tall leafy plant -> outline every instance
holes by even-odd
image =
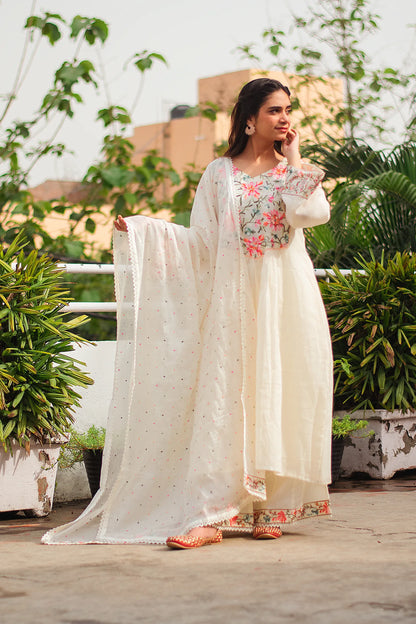
[[[416,257],[405,252],[397,254],[392,258],[380,261],[359,259],[360,268],[345,276],[337,267],[327,281],[321,283],[321,290],[328,316],[332,337],[334,355],[335,395],[335,408],[352,410],[363,409],[385,409],[389,411],[416,409]]]
[[[105,42],[108,35],[107,25],[100,19],[75,16],[69,25],[60,15],[46,12],[40,15],[30,15],[25,24],[26,38],[13,85],[7,96],[3,96],[4,104],[0,114],[0,239],[10,243],[19,231],[24,231],[29,242],[35,247],[35,241],[42,241],[46,247],[53,247],[53,239],[45,229],[43,223],[46,216],[55,210],[50,202],[34,201],[28,189],[30,174],[41,160],[51,155],[62,156],[66,147],[57,141],[59,132],[66,120],[74,116],[77,105],[83,102],[81,87],[86,84],[98,88],[94,65],[88,58],[79,58],[83,44],[90,46]],[[26,119],[13,120],[13,108],[21,93],[22,87],[33,64],[42,38],[54,47],[65,34],[75,43],[73,57],[64,61],[55,71],[52,87],[46,92],[38,106]],[[43,127],[43,140],[39,141],[35,138]]]
[[[64,197],[58,197],[51,201],[35,201],[29,190],[30,177],[39,162],[51,155],[61,157],[66,151],[66,146],[59,142],[59,133],[64,124],[76,115],[77,107],[85,101],[84,88],[89,88],[91,93],[102,88],[107,96],[107,106],[99,111],[98,116],[111,131],[105,140],[105,149],[117,149],[117,140],[125,141],[119,131],[131,122],[131,114],[137,104],[143,85],[143,77],[156,61],[166,63],[162,55],[146,50],[133,54],[126,65],[134,67],[140,76],[136,94],[130,111],[111,102],[107,84],[103,83],[103,67],[100,75],[86,50],[93,49],[100,60],[100,48],[107,40],[109,32],[107,24],[99,18],[77,15],[68,21],[56,13],[45,12],[29,15],[24,26],[26,38],[18,65],[14,82],[8,93],[3,95],[4,105],[0,107],[0,240],[9,244],[20,231],[24,231],[30,246],[46,249],[57,258],[66,260],[97,255],[97,250],[85,244],[85,232],[94,233],[96,226],[94,218],[97,211],[96,205],[91,206],[75,204]],[[41,41],[46,40],[50,46],[57,46],[64,38],[73,43],[73,55],[58,66],[52,78],[53,84],[25,120],[12,118],[14,105],[22,95],[22,87],[35,63]],[[45,226],[45,217],[50,216],[66,215],[68,226],[67,236],[52,237]],[[120,182],[115,171],[108,171],[106,175],[114,181]],[[44,138],[40,141],[36,139],[39,135]]]
[[[306,232],[308,248],[316,264],[323,266],[329,266],[334,263],[342,267],[348,268],[356,265],[355,256],[360,253],[369,259],[371,250],[376,258],[392,256],[398,251],[416,251],[416,142],[410,142],[399,145],[392,150],[373,150],[366,142],[348,140],[346,141],[332,141],[330,146],[316,146],[309,154],[312,160],[325,170],[328,183],[328,192],[332,207],[332,214],[330,222]]]
[[[43,443],[66,433],[73,421],[72,409],[79,404],[80,396],[74,388],[85,387],[93,382],[81,368],[81,363],[72,357],[73,343],[82,341],[72,331],[86,320],[84,316],[68,321],[61,308],[69,302],[68,294],[62,282],[62,271],[45,255],[39,257],[34,250],[28,254],[24,254],[24,244],[20,235],[9,247],[0,249],[0,442],[6,450],[11,449],[13,440],[30,451],[31,441],[35,439]]]
[[[316,143],[326,142],[321,128],[332,128],[332,136],[341,136],[345,133],[349,138],[365,138],[370,141],[381,139],[396,142],[399,124],[401,138],[405,140],[414,137],[416,119],[414,114],[415,88],[415,74],[394,66],[380,66],[370,58],[362,42],[379,31],[381,17],[373,10],[376,3],[371,0],[320,0],[320,3],[308,2],[301,15],[294,13],[290,23],[268,28],[262,35],[266,46],[266,55],[258,53],[252,45],[239,46],[245,58],[264,67],[265,58],[270,62],[270,68],[286,72],[289,84],[291,76],[296,75],[295,88],[308,86],[308,103],[295,99],[294,104],[302,113],[301,125],[309,129]],[[341,79],[344,89],[343,102],[334,100],[333,85],[327,78]],[[390,125],[385,120],[392,121],[393,115],[395,123]]]

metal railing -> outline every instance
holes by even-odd
[[[116,302],[71,302],[63,308],[63,311],[78,314],[90,313],[94,312],[99,313],[115,313],[117,308]],[[63,263],[59,263],[58,267],[68,273],[77,274],[114,274],[114,264]]]
[[[70,302],[63,310],[70,313],[80,314],[96,312],[101,313],[116,313],[116,302]],[[69,273],[76,274],[114,274],[114,264],[60,263],[59,268],[64,270]],[[325,278],[329,274],[334,274],[333,270],[329,269],[314,269],[317,278]],[[350,269],[341,269],[340,272],[345,275],[352,273]],[[365,272],[360,270],[358,272]]]

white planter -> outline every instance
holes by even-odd
[[[6,453],[1,446],[0,453],[0,512],[24,510],[27,514],[40,517],[48,514],[52,508],[58,459],[61,446],[60,442],[47,445],[40,445],[32,442],[30,454],[17,444],[13,444],[13,455]]]
[[[356,472],[365,473],[375,479],[390,479],[397,471],[416,468],[416,412],[408,412],[404,414],[400,411],[388,412],[384,410],[375,410],[374,412],[366,411],[357,411],[350,415],[353,420],[359,420],[364,419],[368,421],[368,430],[374,430],[374,435],[366,438],[352,437],[346,441],[341,467],[341,476],[348,477]],[[350,412],[340,411],[334,414],[341,417]]]

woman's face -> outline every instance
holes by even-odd
[[[247,121],[255,125],[256,135],[261,138],[274,141],[283,141],[290,127],[290,120],[291,104],[289,96],[283,90],[279,90],[272,93],[265,101],[260,108],[256,116]]]

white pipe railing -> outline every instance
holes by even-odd
[[[80,274],[78,273],[101,274],[114,274],[114,264],[108,264],[70,263],[58,263],[58,268],[63,270],[69,273],[73,273]]]
[[[101,313],[115,313],[117,309],[116,302],[71,302],[63,308],[63,311],[78,314],[90,313],[94,312]],[[114,264],[64,263],[59,263],[58,267],[66,272],[76,274],[114,274]],[[333,275],[334,271],[331,269],[314,269],[317,278],[325,278],[328,274]],[[347,275],[351,273],[351,269],[341,269],[340,274]],[[362,269],[357,271],[361,273],[365,273]]]
[[[332,269],[314,269],[314,270],[316,277],[321,278],[325,278],[329,275],[335,275],[335,271]],[[351,274],[352,269],[338,269],[341,274],[343,275],[347,275]],[[364,274],[365,270],[358,269],[354,269],[355,272],[360,274]]]
[[[70,312],[75,314],[94,313],[115,313],[117,309],[117,305],[116,302],[71,302],[63,308],[63,312]]]
[[[68,312],[76,314],[93,313],[91,312],[102,313],[115,313],[117,308],[116,302],[71,302],[63,308],[63,312]],[[59,263],[57,267],[69,273],[78,274],[114,274],[114,264],[64,263]]]

